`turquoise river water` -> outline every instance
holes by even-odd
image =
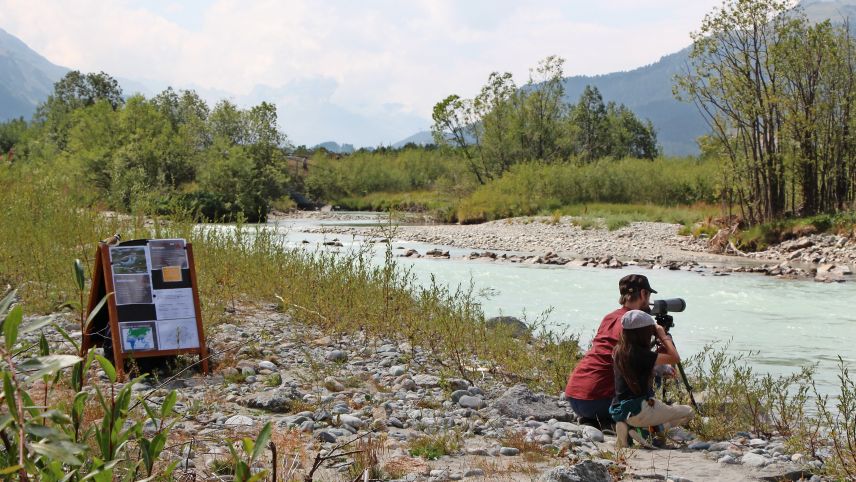
[[[817,382],[821,392],[836,393],[839,355],[851,369],[856,368],[856,313],[853,306],[856,299],[856,280],[839,284],[816,283],[810,280],[781,280],[754,274],[738,274],[717,277],[704,273],[633,268],[618,269],[576,268],[454,259],[474,250],[409,242],[397,242],[393,244],[396,254],[404,251],[400,248],[415,248],[421,253],[437,246],[450,251],[452,260],[395,258],[402,267],[409,267],[420,282],[429,283],[432,275],[436,281],[453,287],[474,285],[486,316],[509,315],[533,319],[545,312],[548,325],[577,334],[586,347],[604,314],[618,307],[618,279],[634,271],[645,274],[659,293],[655,298],[681,297],[687,301],[687,310],[675,314],[674,340],[683,358],[695,353],[709,343],[730,343],[731,350],[752,355],[747,360],[757,371],[778,374],[790,373],[805,365],[818,363]],[[316,248],[322,241],[337,238],[344,244],[343,250],[359,248],[366,241],[359,237],[299,233],[300,228],[320,225],[320,221],[290,220],[273,224],[286,238],[289,245]],[[379,244],[374,247],[376,261],[381,262],[384,245]]]

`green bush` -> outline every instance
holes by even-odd
[[[457,217],[463,223],[484,221],[517,216],[525,216],[548,212],[568,206],[595,203],[611,203],[633,205],[675,206],[714,202],[716,198],[716,166],[710,162],[703,163],[693,160],[661,159],[652,161],[632,159],[618,161],[602,160],[588,165],[526,163],[517,165],[500,178],[479,188],[458,204]]]

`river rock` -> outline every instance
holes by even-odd
[[[342,383],[332,376],[327,376],[324,381],[324,387],[331,392],[340,392],[345,390],[346,388],[343,383]]]
[[[277,413],[285,413],[289,412],[294,400],[302,398],[301,395],[292,389],[275,389],[253,394],[248,396],[243,399],[243,404],[250,408],[259,409]]]
[[[360,418],[350,415],[343,414],[336,417],[340,425],[349,426],[355,429],[361,428],[365,424]]]
[[[570,421],[572,417],[565,408],[558,405],[557,401],[542,394],[535,394],[524,385],[520,384],[510,388],[492,404],[504,416],[523,420],[531,417],[536,420],[543,421],[554,419],[561,421]]]
[[[499,451],[499,454],[505,456],[514,456],[519,455],[520,451],[519,449],[512,447],[501,447]]]
[[[413,381],[417,386],[427,388],[434,388],[439,386],[439,377],[433,375],[425,374],[417,374],[412,377]]]
[[[462,397],[470,395],[470,393],[466,390],[454,390],[450,395],[450,400],[454,403],[458,403]]]
[[[560,466],[550,470],[542,475],[539,481],[542,482],[612,482],[612,477],[609,473],[608,468],[604,465],[592,460],[585,460],[573,466]]]
[[[530,328],[523,322],[517,318],[512,316],[499,316],[497,317],[493,317],[486,320],[486,326],[490,329],[496,329],[502,327],[507,327],[510,331],[511,335],[516,338],[520,338],[523,337],[530,332]]]
[[[459,398],[458,404],[462,407],[467,408],[479,410],[487,405],[482,398],[475,396],[465,395]]]
[[[250,426],[254,425],[252,418],[242,415],[234,415],[226,420],[224,423],[227,426]]]
[[[260,361],[258,365],[260,369],[275,371],[277,370],[277,366],[273,363],[269,361],[265,360],[261,361]]]
[[[743,455],[741,460],[742,464],[747,466],[760,468],[765,466],[769,461],[769,459],[759,454],[751,453],[751,452]]]
[[[340,350],[334,350],[330,352],[325,357],[327,361],[343,363],[347,361],[348,357],[346,353]]]
[[[592,426],[583,426],[583,436],[595,442],[604,442],[604,434],[598,429]]]

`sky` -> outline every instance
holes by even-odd
[[[451,93],[473,97],[492,71],[512,72],[518,85],[527,81],[529,69],[551,54],[565,58],[564,75],[593,75],[637,68],[690,45],[690,32],[699,28],[704,15],[720,4],[721,0],[331,0],[123,0],[0,0],[0,26],[54,63],[86,72],[104,71],[121,80],[126,89],[152,93],[168,85],[178,88],[193,88],[211,102],[225,97],[246,106],[265,100],[277,103],[280,125],[295,145],[333,140],[363,146],[388,145],[418,131],[430,128],[432,105]]]

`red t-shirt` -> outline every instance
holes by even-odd
[[[592,342],[591,348],[576,366],[569,378],[565,391],[566,397],[582,400],[595,400],[612,398],[614,394],[613,350],[618,341],[622,330],[621,319],[628,309],[623,306],[604,317]]]

